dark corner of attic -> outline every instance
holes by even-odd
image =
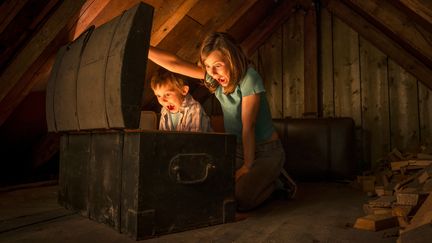
[[[55,133],[48,133],[47,129],[45,113],[45,91],[35,91],[26,96],[3,124],[0,128],[0,153],[2,157],[0,165],[0,185],[1,191],[15,190],[19,188],[33,187],[45,185],[55,185],[58,181],[59,157],[59,141],[60,135]]]

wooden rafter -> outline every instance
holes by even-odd
[[[428,66],[432,69],[432,33],[425,30],[422,26],[411,20],[411,17],[406,14],[392,4],[393,1],[384,0],[378,1],[350,0],[345,0],[350,7],[356,10],[360,14],[370,21],[384,33],[386,34]]]
[[[243,4],[234,12],[237,14],[232,14],[220,27],[219,25],[218,31],[225,32],[227,32],[243,15],[247,13],[250,9],[257,1],[258,0],[245,0]]]
[[[34,72],[39,69],[34,66],[40,66],[40,56],[43,55],[46,50],[51,48],[50,44],[65,27],[74,15],[75,17],[85,2],[84,0],[74,1],[76,0],[65,0],[58,9],[45,24],[38,33],[35,34],[31,40],[22,50],[5,70],[0,77],[0,87],[1,115],[0,124],[2,124],[11,111],[10,107],[7,109],[3,108],[4,103],[4,99],[7,95],[22,79],[29,71]],[[7,113],[5,115],[5,109]]]
[[[177,9],[174,13],[167,17],[163,24],[161,24],[159,28],[152,32],[150,43],[151,45],[155,46],[159,44],[180,21],[198,1],[199,0],[185,0],[179,5]]]
[[[28,0],[7,0],[0,5],[0,11],[1,15],[0,20],[0,33],[4,31],[6,27],[13,19],[24,6]]]
[[[421,61],[414,56],[389,37],[381,32],[380,30],[346,5],[339,1],[331,0],[327,2],[327,9],[334,14],[365,38],[394,60],[402,67],[423,83],[430,89],[432,89],[432,70]]]
[[[431,69],[415,56],[410,53],[389,37],[381,32],[381,30],[376,27],[359,14],[340,1],[334,0],[329,0],[327,3],[327,9],[334,14],[365,38],[377,47],[401,66],[426,85],[430,89],[432,89],[432,69]]]
[[[48,79],[56,52],[59,47],[74,39],[84,30],[85,30],[103,8],[110,0],[90,0],[86,1],[82,0],[80,1],[64,1],[57,11],[52,15],[46,23],[25,47],[22,51],[7,68],[0,78],[1,82],[0,87],[0,126],[7,119],[12,112],[24,98],[32,90],[33,86]],[[4,79],[9,82],[3,82]]]
[[[13,9],[7,9],[7,2],[5,6],[1,5],[0,14],[5,16],[1,23],[0,42],[0,72],[3,72],[7,66],[13,59],[17,52],[25,45],[29,42],[31,38],[46,21],[49,14],[49,12],[55,11],[59,4],[59,0],[33,0],[25,2],[24,6],[19,6],[19,10],[15,11],[17,7]],[[13,20],[7,17],[9,16],[13,16]],[[6,11],[13,11],[10,13],[4,11]]]
[[[294,1],[284,0],[274,11],[270,16],[266,19],[249,34],[246,39],[241,42],[241,46],[248,55],[252,54],[271,34],[274,29],[288,19],[295,10],[297,3],[298,2]]]
[[[415,21],[422,25],[426,29],[430,32],[432,32],[432,1],[428,0],[397,0],[399,1],[395,1],[396,5],[397,6],[402,10],[412,17]]]

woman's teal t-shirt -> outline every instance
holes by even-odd
[[[260,99],[259,110],[257,116],[255,131],[256,142],[258,143],[263,142],[269,139],[274,131],[270,110],[268,104],[262,79],[258,73],[254,69],[250,67],[247,71],[245,76],[239,83],[233,93],[229,94],[223,94],[223,87],[218,86],[215,92],[215,94],[221,105],[223,112],[225,131],[236,135],[238,142],[242,143],[242,130],[241,109],[242,97],[243,97],[255,94],[260,94]],[[212,77],[207,74],[206,73],[206,79],[211,81]]]

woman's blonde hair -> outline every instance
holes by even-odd
[[[178,75],[167,70],[163,68],[159,68],[159,69],[155,71],[151,78],[151,82],[150,84],[152,89],[155,90],[157,87],[169,84],[170,85],[174,85],[172,86],[179,88],[177,89],[181,89],[185,86],[187,86],[187,84],[183,78]]]
[[[203,42],[201,46],[200,55],[200,62],[203,68],[205,68],[204,62],[210,53],[217,50],[220,51],[228,65],[229,75],[230,73],[229,83],[224,89],[224,94],[229,94],[235,91],[237,85],[245,75],[248,67],[248,60],[246,56],[240,46],[236,44],[235,40],[229,35],[227,33],[219,32],[214,32],[206,37]],[[204,82],[209,89],[213,92],[218,85],[210,85],[206,82]]]

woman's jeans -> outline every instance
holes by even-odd
[[[255,156],[254,162],[248,173],[242,176],[236,181],[235,190],[235,195],[237,203],[237,208],[240,210],[249,210],[259,205],[269,197],[275,189],[276,182],[281,172],[285,159],[285,155],[283,147],[280,140],[277,140],[256,145]],[[243,149],[241,145],[238,145],[236,152],[236,169],[238,169],[244,164],[243,153]]]

